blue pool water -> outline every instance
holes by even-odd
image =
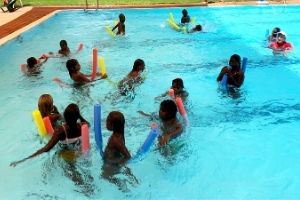
[[[1,73],[0,120],[1,151],[0,174],[0,192],[2,199],[194,199],[295,199],[300,197],[300,177],[299,173],[300,143],[300,58],[299,53],[300,35],[296,28],[300,26],[300,6],[247,6],[243,7],[189,8],[190,16],[197,16],[197,21],[204,26],[205,33],[183,34],[171,30],[166,23],[168,13],[172,12],[176,20],[180,19],[181,8],[83,11],[63,11],[0,47]],[[157,112],[160,102],[153,99],[169,89],[172,79],[182,77],[186,88],[190,94],[187,104],[187,110],[190,123],[183,135],[161,150],[153,148],[142,161],[128,164],[113,176],[114,180],[109,181],[103,177],[103,163],[96,148],[92,130],[91,143],[92,147],[89,156],[80,159],[73,165],[68,164],[57,156],[54,149],[49,153],[28,161],[14,168],[9,166],[10,162],[26,157],[45,144],[37,136],[36,129],[31,117],[31,112],[36,108],[39,96],[44,93],[51,93],[60,112],[71,102],[77,103],[86,119],[93,123],[93,105],[100,102],[103,107],[103,117],[102,124],[105,128],[105,118],[111,110],[119,110],[124,113],[126,120],[126,145],[133,156],[149,132],[149,120],[139,115],[136,111]],[[121,80],[130,70],[135,59],[140,58],[144,59],[146,64],[146,81],[136,89],[135,99],[113,99],[116,88],[108,81],[98,81],[93,85],[80,88],[62,88],[52,81],[52,77],[58,77],[68,83],[72,83],[65,68],[66,59],[51,59],[44,66],[42,74],[36,77],[24,77],[19,69],[19,65],[25,62],[28,57],[58,50],[60,39],[66,39],[73,53],[81,41],[85,46],[81,53],[73,56],[81,63],[83,73],[90,73],[92,48],[97,47],[100,55],[104,56],[109,77],[114,82]],[[216,78],[222,66],[226,65],[230,56],[236,52],[249,60],[244,84],[238,92],[228,94],[218,90]],[[287,57],[275,56],[265,46],[264,37],[266,29],[271,29],[276,26],[281,27],[287,34],[287,40],[293,43],[295,48]],[[113,23],[121,11],[126,15],[126,37],[111,39],[104,31],[105,26]],[[104,145],[111,133],[104,129],[103,133]]]

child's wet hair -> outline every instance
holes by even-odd
[[[37,59],[33,57],[31,57],[27,59],[27,64],[28,68],[33,68],[37,63]]]
[[[186,15],[187,17],[188,13],[186,9],[184,9],[183,8],[182,13],[185,17]]]
[[[38,103],[38,108],[41,113],[42,117],[46,117],[47,115],[51,114],[51,113],[53,109],[53,97],[52,99],[51,95],[48,94],[44,94],[40,96]]]
[[[60,42],[60,46],[64,45],[67,46],[67,41],[65,40],[61,40]]]
[[[119,13],[119,18],[120,22],[124,23],[125,21],[125,16],[122,12],[120,15]]]
[[[68,126],[71,127],[75,125],[77,126],[77,123],[78,119],[82,119],[79,109],[77,105],[73,103],[72,103],[70,104],[66,107],[66,108],[64,112],[64,118]]]
[[[195,28],[195,30],[200,31],[202,30],[202,26],[200,25],[196,25]]]
[[[234,54],[230,57],[230,61],[233,60],[237,61],[239,65],[239,69],[241,66],[241,58],[238,54]]]
[[[144,62],[142,59],[136,59],[133,66],[133,71],[137,71],[144,70],[145,63]]]
[[[166,120],[169,120],[175,118],[177,113],[177,107],[174,101],[172,100],[165,100],[161,102],[160,107],[161,110],[167,113]]]
[[[278,27],[275,27],[272,32],[274,34],[276,34],[282,30]]]
[[[184,88],[184,84],[182,79],[181,78],[177,78],[172,80],[172,85],[174,85],[176,83],[180,88]]]
[[[72,77],[72,73],[73,73],[75,68],[78,63],[79,62],[75,59],[71,59],[66,62],[66,66],[68,70],[70,77]]]
[[[121,112],[117,111],[114,111],[110,112],[107,118],[107,120],[111,122],[113,132],[121,134],[125,133],[124,132],[125,124],[125,120],[124,116]]]

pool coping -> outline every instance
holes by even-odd
[[[64,10],[85,9],[85,6],[42,6],[38,7],[33,7],[32,9],[8,23],[4,24],[0,27],[0,46],[17,37],[22,33],[35,26],[41,23],[54,15],[59,12]],[[137,8],[157,8],[180,7],[197,7],[201,6],[214,7],[240,6],[251,5],[261,5],[249,0],[248,2],[229,2],[215,3],[211,4],[205,2],[201,3],[179,4],[165,4],[143,5],[101,5],[97,8],[96,6],[91,6],[87,9],[114,9]],[[271,1],[270,4],[265,5],[285,5],[281,3],[284,1],[276,2]],[[295,0],[295,6],[300,4],[297,4],[299,0]],[[294,3],[286,2],[290,5]]]

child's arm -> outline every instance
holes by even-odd
[[[160,145],[164,145],[168,143],[170,139],[172,139],[178,136],[182,133],[183,129],[180,123],[177,121],[176,123],[176,127],[174,131],[170,132],[165,134],[159,138],[159,143]]]
[[[54,132],[54,133],[49,142],[42,148],[37,151],[33,154],[19,161],[12,162],[10,165],[10,166],[14,167],[18,165],[18,164],[23,162],[27,160],[37,156],[45,152],[47,152],[53,148],[58,142],[60,140],[61,134],[63,130],[60,130],[63,128],[59,128],[61,129],[58,129],[58,132]]]
[[[116,27],[113,27],[112,31],[113,31],[119,26],[120,22],[119,22],[114,26]]]
[[[144,112],[142,111],[137,111],[138,113],[142,115],[147,117],[151,117],[152,115]]]
[[[239,87],[241,86],[244,80],[244,76],[243,72],[239,71],[241,72],[235,72],[235,74],[229,73],[228,74],[228,81],[229,79],[231,83],[232,82],[234,86]]]
[[[222,79],[225,73],[226,74],[228,72],[228,68],[227,67],[223,67],[218,77],[217,76],[217,80],[219,83]]]

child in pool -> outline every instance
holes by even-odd
[[[187,98],[189,94],[187,94],[189,93],[185,90],[183,80],[181,78],[177,78],[172,80],[172,87],[171,85],[170,89],[173,89],[174,93],[174,96],[177,97],[181,97],[183,101]],[[168,95],[169,93],[169,91],[166,91],[165,93],[160,96],[160,97],[164,97]]]
[[[125,16],[122,12],[119,16],[119,22],[117,24],[112,30],[113,31],[117,28],[118,28],[117,31],[116,35],[117,34],[118,35],[123,34],[121,35],[125,35]]]
[[[31,57],[27,59],[27,62],[26,69],[24,69],[24,71],[26,74],[31,75],[40,73],[41,67],[48,59],[49,58],[45,55],[43,55],[38,59],[34,58],[36,57]]]
[[[143,60],[141,59],[140,59],[135,60],[135,61],[131,71],[130,72],[125,78],[118,83],[118,87],[121,94],[127,94],[128,90],[133,90],[135,84],[143,82],[143,77],[141,77],[141,73],[143,72],[145,68],[145,64]]]
[[[183,128],[181,124],[177,118],[177,107],[174,101],[172,100],[165,100],[161,102],[159,111],[160,127],[162,134],[158,139],[159,139],[159,145],[162,146],[168,143],[170,140],[175,138],[181,134],[183,130]],[[138,111],[140,114],[151,118],[151,120],[155,120],[156,116],[153,116],[153,114],[148,114],[142,111]]]
[[[66,123],[60,126],[54,131],[53,135],[47,144],[42,148],[37,151],[31,155],[19,161],[13,162],[9,165],[14,167],[20,163],[37,156],[41,154],[49,151],[58,143],[65,148],[70,148],[76,150],[78,150],[79,145],[81,142],[81,125],[85,123],[89,123],[81,116],[78,106],[75,104],[69,104],[66,109],[65,108],[64,115],[65,121]]]
[[[159,113],[159,117],[161,121],[161,126],[160,126],[162,133],[162,135],[157,139],[159,139],[159,143],[161,146],[167,144],[170,140],[175,138],[181,134],[183,130],[182,126],[177,118],[177,107],[174,101],[172,100],[165,100],[161,102],[160,107]]]
[[[125,119],[122,113],[117,111],[113,111],[111,112],[110,112],[106,120],[106,126],[109,131],[113,131],[112,135],[111,136],[108,141],[107,145],[104,152],[104,161],[110,164],[120,164],[130,159],[131,156],[128,150],[125,145],[124,129],[125,125]]]
[[[92,75],[87,75],[80,72],[81,66],[76,59],[71,59],[67,61],[66,66],[70,76],[73,81],[80,84],[85,83],[91,82],[94,81],[89,78]],[[100,80],[101,79],[108,77],[106,75],[102,76],[101,75],[100,73],[97,73],[97,76],[101,76]]]
[[[70,52],[70,50],[67,44],[67,41],[66,40],[62,40],[60,41],[60,45],[61,49],[57,52],[63,56],[69,56]]]
[[[226,73],[228,77],[227,82],[228,84],[239,88],[243,83],[244,79],[244,74],[242,70],[241,69],[241,59],[239,55],[235,54],[233,55],[232,55],[229,62],[229,66],[227,66],[223,67],[218,77],[217,76],[217,81],[220,82],[223,78],[223,77]]]
[[[198,24],[198,25],[195,26],[195,27],[188,31],[188,33],[191,33],[198,32],[202,31],[202,26]]]
[[[269,48],[273,49],[273,53],[281,53],[279,52],[285,51],[292,50],[292,47],[291,43],[287,42],[286,41],[286,34],[283,32],[279,32],[277,38],[277,40],[276,41],[271,43],[269,46]]]
[[[182,24],[189,23],[190,23],[190,18],[188,14],[188,11],[185,9],[182,10],[182,15],[181,22]]]
[[[44,94],[40,96],[38,103],[38,108],[41,113],[42,117],[49,117],[50,120],[53,127],[58,127],[58,121],[63,118],[62,117],[58,111],[55,105],[53,105],[53,98],[48,94]]]

